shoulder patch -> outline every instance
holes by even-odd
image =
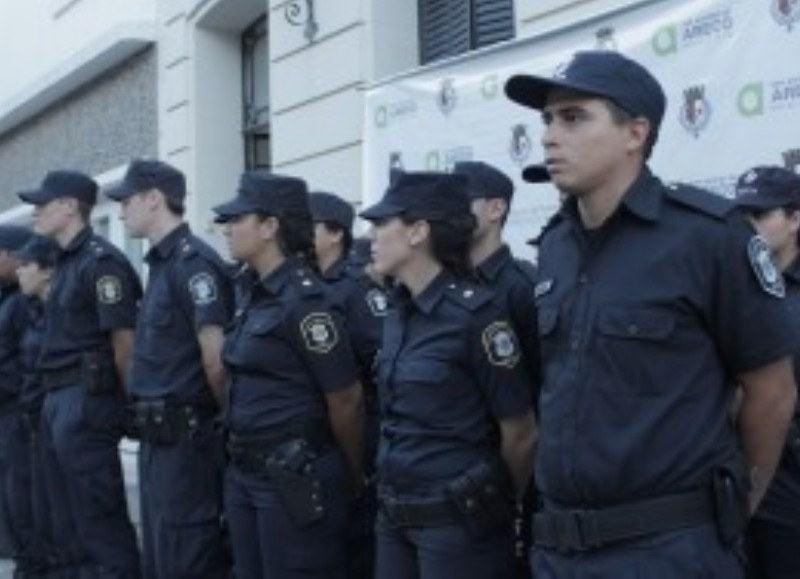
[[[122,285],[118,277],[114,275],[104,275],[96,282],[96,290],[98,302],[109,305],[117,303],[122,300]]]
[[[718,219],[723,219],[737,207],[731,200],[703,189],[698,188],[680,183],[674,183],[666,186],[665,185],[666,197],[676,202],[681,205],[700,212]]]
[[[747,249],[749,261],[752,269],[758,281],[761,288],[767,293],[775,296],[781,298],[785,297],[786,291],[782,275],[774,263],[769,247],[764,239],[759,235],[754,235],[748,243]]]
[[[188,282],[188,288],[193,301],[196,305],[200,306],[210,304],[217,300],[218,296],[218,288],[215,280],[208,272],[201,272],[192,276]]]
[[[330,315],[326,312],[314,312],[304,317],[300,324],[300,330],[303,336],[306,348],[310,351],[318,353],[326,354],[336,346],[339,340],[338,334],[334,323]]]
[[[452,283],[448,285],[446,294],[452,301],[470,311],[475,311],[491,300],[493,293],[490,289],[472,284],[466,283]]]
[[[514,331],[507,321],[497,321],[486,327],[482,334],[482,342],[487,358],[492,365],[510,368],[515,367],[519,360],[520,356],[520,349],[517,337]]]
[[[387,294],[382,289],[376,288],[371,288],[366,292],[365,297],[366,302],[373,316],[378,317],[382,317],[387,314],[389,303]]]
[[[108,248],[107,248],[101,243],[96,239],[92,239],[89,243],[92,254],[96,257],[101,257],[105,256],[109,254]]]

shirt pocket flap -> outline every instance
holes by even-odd
[[[411,362],[402,362],[399,364],[395,374],[395,381],[401,383],[412,383],[439,384],[445,381],[450,371],[449,365],[441,361],[433,360],[419,360]]]
[[[654,309],[622,309],[612,308],[600,312],[598,322],[599,331],[604,335],[617,338],[650,340],[655,341],[666,340],[672,333],[675,326],[675,319],[673,315],[667,312]]]
[[[244,322],[243,331],[249,334],[258,336],[270,334],[279,325],[281,320],[278,316],[270,315],[272,316],[251,316]]]

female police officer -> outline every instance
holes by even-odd
[[[467,282],[468,254],[474,224],[464,176],[431,173],[406,173],[396,178],[380,202],[360,215],[373,223],[372,246],[375,270],[396,279],[398,287],[385,323],[383,344],[378,359],[381,434],[377,468],[380,508],[377,531],[376,576],[380,579],[500,578],[509,576],[512,547],[511,525],[514,495],[521,494],[529,478],[534,429],[529,380],[519,363],[520,349],[506,311],[494,303],[492,292]]]
[[[223,356],[230,378],[227,420],[231,464],[226,474],[226,510],[229,521],[236,577],[244,579],[311,577],[331,579],[343,576],[347,495],[361,478],[361,388],[353,355],[338,313],[331,307],[328,292],[309,267],[313,265],[312,225],[306,184],[303,180],[260,172],[243,173],[237,197],[215,208],[226,235],[232,257],[245,265],[234,322],[226,337]]]

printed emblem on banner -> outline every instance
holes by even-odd
[[[800,148],[785,150],[782,154],[784,165],[786,169],[796,173],[800,173]]]
[[[596,50],[603,50],[616,51],[618,47],[615,36],[615,28],[608,26],[599,29],[595,32],[596,46]]]
[[[101,277],[97,282],[96,287],[98,302],[105,304],[112,304],[120,302],[122,298],[122,290],[121,283],[118,277],[110,275]]]
[[[382,317],[386,315],[388,308],[388,299],[386,295],[381,289],[373,288],[367,292],[366,299],[368,306],[373,316]]]
[[[782,275],[775,265],[771,255],[771,252],[765,240],[760,235],[755,235],[750,240],[748,244],[748,255],[751,267],[762,289],[766,292],[777,297],[785,297],[785,288]]]
[[[770,11],[773,18],[779,25],[784,26],[791,32],[794,24],[800,21],[800,0],[772,0]]]
[[[532,149],[532,143],[527,131],[527,127],[523,124],[517,124],[511,127],[511,138],[509,146],[509,153],[512,160],[521,166],[525,164],[529,157]]]
[[[706,128],[710,120],[712,112],[711,104],[705,95],[705,87],[701,85],[695,85],[684,90],[684,101],[680,109],[680,121],[683,127],[691,134],[697,138],[702,131]]]
[[[332,319],[328,313],[322,312],[317,312],[308,315],[301,321],[300,327],[307,349],[314,352],[321,353],[327,353],[337,345],[338,341],[338,335]]]
[[[484,331],[482,336],[482,340],[485,352],[490,363],[496,366],[501,366],[509,368],[513,368],[519,360],[520,352],[516,335],[507,322],[495,322],[487,327]]]
[[[215,281],[211,275],[205,272],[201,272],[191,277],[188,283],[188,287],[193,301],[196,305],[206,305],[213,302],[217,299],[217,289]]]
[[[437,106],[442,113],[446,115],[450,114],[454,109],[457,103],[457,95],[453,79],[442,79],[439,90],[437,94]]]

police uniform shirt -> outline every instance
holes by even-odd
[[[125,256],[109,242],[93,233],[92,227],[86,226],[61,253],[55,268],[50,292],[45,308],[46,329],[40,362],[40,370],[51,370],[77,367],[81,361],[81,355],[86,352],[99,351],[111,354],[109,332],[116,329],[133,329],[136,323],[137,307],[141,294],[141,285],[137,275]]]
[[[327,418],[327,410],[324,395],[350,386],[358,380],[358,371],[341,315],[332,301],[325,285],[306,268],[292,259],[288,259],[262,280],[250,271],[245,277],[250,281],[241,297],[232,326],[227,334],[223,355],[231,380],[228,413],[229,429],[240,434],[284,428],[289,424]]]
[[[514,259],[508,246],[503,245],[476,267],[478,279],[493,290],[496,294],[504,297],[515,332],[519,338],[527,367],[533,378],[538,377],[538,348],[535,298],[536,276],[535,268],[531,263]]]
[[[212,248],[192,234],[187,224],[181,224],[148,252],[146,259],[149,266],[149,276],[137,327],[129,391],[133,396],[145,398],[167,397],[187,402],[212,402],[211,393],[203,367],[202,355],[197,335],[202,326],[226,326],[232,316],[233,296],[226,265]]]
[[[25,298],[16,287],[6,286],[3,290],[3,298],[0,304],[0,406],[16,400],[20,392],[21,371],[20,356],[20,344],[24,332],[29,322],[28,312]]]
[[[30,410],[34,410],[40,407],[44,397],[45,392],[37,371],[36,365],[40,354],[44,332],[44,321],[43,304],[38,298],[28,297],[25,301],[27,316],[27,321],[20,342],[20,355],[22,375],[22,384],[20,398],[21,405]]]
[[[686,186],[666,187],[645,168],[621,201],[619,209],[598,230],[586,231],[581,225],[575,200],[571,199],[547,227],[541,240],[536,291],[543,373],[536,465],[536,478],[545,498],[563,505],[600,505],[697,488],[707,483],[711,469],[729,461],[740,465],[735,436],[728,419],[732,377],[782,358],[793,351],[794,331],[787,324],[783,287],[765,244],[726,199]]]
[[[755,516],[760,519],[772,521],[791,527],[796,528],[800,525],[800,466],[784,452],[778,468],[767,492]],[[796,258],[784,272],[784,279],[786,284],[787,306],[790,312],[789,317],[793,324],[800,324],[800,258]],[[796,384],[800,386],[800,348],[793,354],[794,374]],[[800,426],[800,402],[795,408],[794,420],[796,424]]]
[[[531,409],[530,384],[520,362],[520,348],[507,314],[490,290],[458,279],[443,271],[417,297],[411,297],[405,288],[399,286],[392,298],[393,305],[385,323],[383,345],[378,357],[379,394],[381,413],[381,434],[377,461],[380,485],[411,494],[440,489],[456,476],[481,461],[495,459],[498,452],[497,421],[524,414]]]

